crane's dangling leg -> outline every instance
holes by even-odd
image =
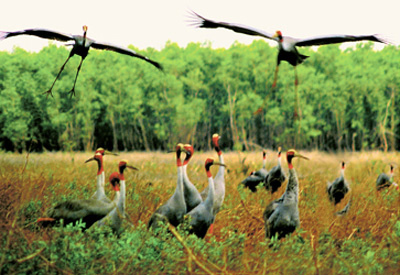
[[[294,82],[296,89],[299,83],[298,78],[296,67],[296,66],[294,66],[294,74],[295,80]]]
[[[49,94],[53,97],[52,93],[52,89],[64,68],[67,62],[68,62],[72,55],[69,55],[69,56],[60,69],[60,70],[54,81],[52,85],[48,91],[44,92],[44,94],[47,94],[46,98],[48,98]]]
[[[82,58],[79,65],[77,69],[77,71],[73,86],[70,92],[71,94],[71,99],[73,95],[74,97],[75,95],[75,87],[79,73],[83,62],[84,58]]]
[[[274,75],[274,80],[272,86],[272,88],[275,88],[276,87],[277,79],[279,68],[279,64],[277,64]]]

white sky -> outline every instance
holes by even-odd
[[[396,44],[400,44],[400,0],[335,0],[331,1],[317,0],[237,0],[117,0],[108,1],[96,0],[69,0],[65,1],[49,0],[2,0],[0,8],[0,31],[15,31],[30,28],[44,28],[72,34],[82,34],[82,25],[88,25],[88,37],[98,41],[102,41],[124,46],[133,45],[141,50],[150,47],[162,49],[168,40],[176,42],[183,47],[190,42],[211,42],[213,47],[228,47],[235,41],[248,44],[255,39],[260,39],[226,30],[197,29],[189,25],[188,11],[192,10],[210,19],[248,25],[273,33],[277,30],[281,30],[283,34],[299,38],[327,34],[381,34]],[[28,36],[19,36],[0,41],[0,50],[11,50],[16,46],[32,51],[37,51],[48,44],[49,40]]]

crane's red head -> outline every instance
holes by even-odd
[[[133,166],[129,165],[127,160],[121,160],[118,165],[119,169],[119,174],[120,180],[125,180],[124,175],[123,173],[126,168],[128,168],[138,171],[139,169]]]
[[[218,155],[222,154],[222,153],[219,146],[219,141],[220,137],[216,132],[214,135],[213,133],[212,140],[212,141],[214,145],[216,152],[217,150]]]
[[[113,153],[109,151],[104,149],[105,148],[99,147],[96,151],[95,153],[100,153],[104,156],[105,155],[111,155],[118,156],[118,154],[117,153]]]
[[[184,161],[183,165],[186,165],[190,160],[194,153],[194,149],[192,145],[188,144],[185,144],[184,146],[184,150],[186,154],[186,157]]]
[[[97,161],[98,165],[98,171],[97,175],[99,175],[104,171],[103,164],[103,155],[101,153],[97,152],[96,152],[95,156],[86,160],[85,163],[87,163],[91,161]]]
[[[282,157],[281,156],[281,147],[278,147],[278,158]]]
[[[346,167],[346,165],[344,161],[342,161],[341,164],[341,169],[343,169],[343,171]]]
[[[274,34],[273,38],[278,38],[280,42],[281,41],[283,40],[283,38],[282,34],[280,30],[278,30],[277,32],[276,30],[275,36]]]
[[[182,143],[178,143],[176,146],[176,150],[177,164],[178,166],[182,166],[182,163],[180,158],[181,156],[182,151],[184,151],[184,145]]]
[[[111,184],[115,192],[116,191],[120,191],[119,186],[120,186],[120,182],[119,173],[117,172],[113,172],[109,177],[109,181]]]
[[[217,162],[212,158],[207,158],[205,162],[205,169],[207,173],[208,178],[209,177],[212,177],[210,170],[210,167],[213,165],[225,166],[224,164]]]
[[[289,169],[293,169],[292,160],[295,157],[300,157],[305,159],[308,160],[308,158],[298,153],[293,149],[289,149],[291,150],[288,150],[286,156],[287,156],[287,160],[289,168]]]
[[[266,157],[266,152],[267,151],[263,150],[263,159],[267,158]]]

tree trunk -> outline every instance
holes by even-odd
[[[142,134],[144,145],[146,151],[149,152],[150,150],[146,134],[146,130],[143,122],[143,118],[141,117],[138,118],[139,124],[142,130]]]

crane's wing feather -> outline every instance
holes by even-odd
[[[148,62],[157,68],[161,70],[163,69],[161,65],[157,62],[150,59],[144,56],[139,54],[132,50],[128,48],[117,46],[112,44],[106,43],[93,42],[90,46],[96,49],[114,51],[118,53],[128,55],[130,56],[139,58]]]
[[[298,40],[295,45],[298,46],[313,46],[330,44],[348,42],[353,42],[366,40],[369,41],[384,43],[388,42],[381,38],[377,35],[325,35],[323,36],[319,36],[303,39],[298,39]]]
[[[192,11],[192,16],[194,25],[201,28],[216,28],[220,27],[232,30],[232,31],[249,35],[258,36],[277,41],[273,36],[273,34],[245,25],[232,23],[222,22],[215,21],[207,19],[204,17]]]
[[[74,38],[72,35],[66,34],[63,33],[50,30],[37,28],[35,29],[28,29],[19,31],[11,32],[0,32],[0,40],[11,37],[21,35],[31,35],[36,36],[42,38],[56,40],[65,42],[67,41],[74,40]]]

